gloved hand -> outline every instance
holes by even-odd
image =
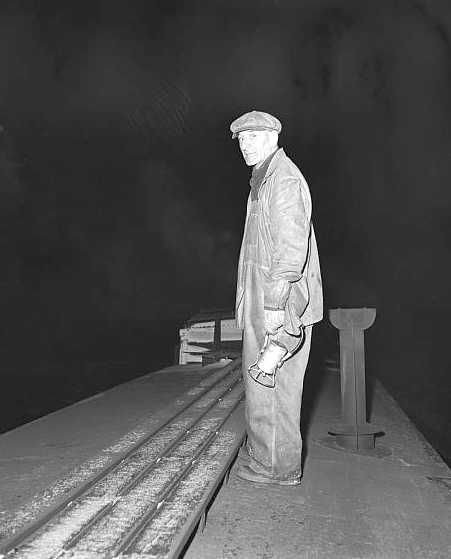
[[[284,310],[270,310],[264,309],[264,315],[265,329],[268,334],[276,334],[279,328],[284,324],[285,314]]]

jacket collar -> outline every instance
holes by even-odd
[[[265,162],[264,166],[267,165],[267,168],[265,172],[263,177],[253,173],[249,183],[251,188],[250,197],[252,201],[258,200],[259,193],[261,188],[274,171],[280,159],[285,156],[284,148],[279,148],[274,152],[267,158],[270,159],[269,164]],[[263,169],[260,170],[263,172]]]
[[[275,153],[272,158],[269,165],[264,178],[263,181],[264,183],[268,177],[273,173],[277,165],[281,158],[285,156],[285,154],[284,149],[280,147]]]

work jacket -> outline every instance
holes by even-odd
[[[244,328],[244,294],[246,289],[255,289],[256,285],[246,280],[250,275],[246,273],[249,266],[257,266],[262,284],[256,288],[263,290],[264,309],[285,310],[284,328],[289,334],[298,335],[300,327],[310,325],[321,320],[323,315],[323,305],[321,275],[316,241],[311,218],[312,208],[310,192],[306,181],[299,169],[286,155],[283,149],[279,148],[271,160],[258,193],[258,199],[253,200],[249,194],[246,219],[238,267],[236,302],[236,321],[239,328]],[[263,309],[256,309],[259,315],[263,315]]]

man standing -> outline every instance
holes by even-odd
[[[246,165],[253,166],[244,232],[238,268],[236,303],[236,316],[238,327],[243,328],[243,376],[245,385],[247,441],[246,450],[240,457],[237,476],[248,481],[284,485],[296,485],[300,483],[302,442],[300,431],[300,416],[303,382],[310,349],[312,325],[322,319],[323,310],[321,277],[316,242],[311,219],[311,199],[308,186],[301,172],[278,145],[278,136],[282,127],[280,121],[270,114],[252,110],[237,119],[230,126],[233,138],[237,137]],[[275,387],[265,386],[256,381],[249,373],[249,368],[255,363],[267,337],[294,354],[275,373]],[[301,348],[296,350],[302,340]]]

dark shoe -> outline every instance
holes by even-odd
[[[238,477],[244,480],[249,481],[256,483],[277,485],[286,486],[295,486],[300,484],[300,478],[296,478],[284,480],[269,477],[263,474],[255,472],[253,469],[246,465],[240,465],[236,472]]]

